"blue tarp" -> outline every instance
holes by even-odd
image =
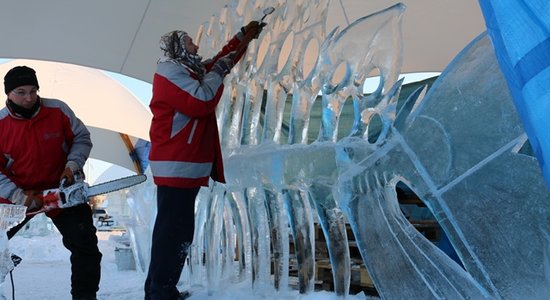
[[[480,6],[484,16],[488,33],[491,38],[500,67],[506,79],[514,100],[514,102],[536,157],[542,169],[547,187],[550,189],[550,2],[546,0],[530,0],[526,1],[508,0],[479,0]]]

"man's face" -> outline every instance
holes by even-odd
[[[12,100],[16,104],[21,107],[29,109],[33,107],[36,102],[38,98],[38,90],[36,86],[30,85],[21,86],[16,88],[8,93],[8,99]]]
[[[193,43],[193,39],[188,36],[186,36],[183,38],[184,42],[184,46],[186,51],[190,54],[196,55],[198,51],[199,47]]]

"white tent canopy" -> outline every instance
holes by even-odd
[[[208,1],[192,0],[179,1],[151,0],[120,0],[116,1],[102,0],[93,1],[35,0],[9,1],[0,1],[0,36],[4,37],[0,50],[0,58],[29,58],[70,63],[112,71],[150,82],[159,53],[158,42],[161,35],[173,29],[184,29],[192,35],[196,34],[200,25],[208,21],[212,15],[219,15],[221,9],[231,0],[212,0]],[[447,0],[403,0],[407,8],[403,20],[404,58],[403,73],[418,72],[440,72],[464,46],[485,29],[482,16],[476,0],[451,1]],[[327,31],[337,26],[343,28],[357,19],[393,5],[399,1],[375,0],[332,0],[329,5]]]

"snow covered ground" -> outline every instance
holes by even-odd
[[[62,246],[60,234],[53,234],[45,237],[37,236],[30,237],[15,236],[9,243],[10,251],[23,258],[22,262],[12,272],[16,300],[46,299],[59,300],[70,299],[70,273],[69,252]],[[102,275],[98,299],[103,300],[130,300],[143,299],[143,284],[145,275],[138,271],[118,271],[115,259],[115,251],[116,243],[110,239],[111,235],[120,235],[120,232],[98,231],[100,249],[103,254],[102,267]],[[201,286],[191,287],[192,295],[191,300],[205,299],[228,300],[269,299],[298,300],[320,300],[339,299],[334,293],[323,291],[302,295],[294,290],[279,292],[267,289],[256,291],[251,289],[249,283],[227,283],[217,292],[212,295],[208,295],[206,288]],[[8,274],[2,287],[6,299],[12,299],[12,290],[10,277]],[[358,299],[372,299],[362,293],[345,298],[353,300]]]

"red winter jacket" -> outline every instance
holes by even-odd
[[[240,36],[235,36],[206,66],[207,71],[201,81],[189,67],[169,61],[159,63],[153,79],[153,91],[150,106],[153,116],[150,131],[151,146],[149,158],[152,173],[156,185],[184,188],[207,186],[210,176],[213,180],[225,183],[222,156],[215,110],[224,90],[223,77],[209,70],[219,58],[236,49],[240,42]]]
[[[25,190],[45,190],[59,187],[60,177],[68,160],[74,161],[82,168],[90,153],[92,146],[89,132],[83,123],[77,118],[72,110],[61,100],[40,98],[41,105],[37,113],[30,119],[19,118],[7,106],[0,110],[0,202],[9,203],[10,196],[18,188]]]

